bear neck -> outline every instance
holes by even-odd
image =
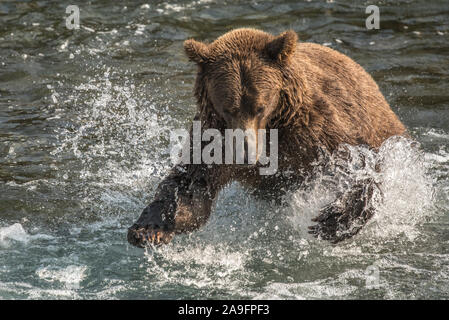
[[[309,111],[312,105],[312,100],[308,95],[308,87],[306,81],[300,76],[301,72],[295,68],[284,69],[283,76],[283,82],[280,94],[279,104],[269,123],[269,129],[277,129],[301,127],[307,127],[309,123]]]

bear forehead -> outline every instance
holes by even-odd
[[[236,64],[230,63],[228,68],[221,68],[219,72],[212,75],[209,82],[209,91],[215,104],[226,104],[230,106],[244,104],[262,104],[273,97],[273,91],[279,90],[279,81],[274,80],[274,74],[264,71],[263,68],[248,69],[237,63]]]
[[[263,63],[264,62],[249,58],[242,59],[231,59],[218,62],[216,68],[213,67],[209,69],[208,78],[213,87],[221,91],[237,90],[241,93],[247,92],[252,93],[262,93],[268,88],[273,89],[278,87],[280,82],[278,75],[278,71],[274,68]]]
[[[210,52],[215,55],[223,55],[227,53],[233,55],[240,53],[242,54],[253,51],[259,51],[264,50],[267,44],[275,38],[274,36],[263,31],[249,28],[239,28],[231,31],[221,36],[214,41],[209,45]]]

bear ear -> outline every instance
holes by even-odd
[[[289,30],[284,32],[278,36],[273,40],[269,42],[266,48],[268,54],[273,60],[281,62],[287,61],[290,56],[294,53],[298,39],[296,32]]]
[[[184,49],[186,54],[189,59],[190,60],[199,64],[204,63],[208,61],[209,52],[208,45],[204,43],[191,39],[189,39],[184,42]]]

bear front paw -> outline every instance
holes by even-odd
[[[133,226],[128,229],[128,242],[133,245],[142,248],[148,245],[154,245],[156,246],[169,243],[174,236],[174,232],[165,230],[157,225],[148,225],[150,226],[143,227]]]
[[[372,208],[368,208],[360,206],[352,207],[343,207],[333,204],[331,204],[321,210],[320,214],[315,218],[311,220],[317,224],[309,227],[309,234],[311,234],[317,238],[329,241],[334,244],[344,240],[350,238],[358,233],[366,222],[372,215]]]
[[[333,203],[323,208],[318,216],[311,221],[317,222],[317,225],[309,227],[309,233],[316,237],[335,243],[342,241],[351,237],[358,233],[366,223],[374,215],[374,208],[371,202],[375,184],[372,179],[356,185],[350,190],[341,196]]]

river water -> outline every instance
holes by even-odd
[[[235,0],[137,1],[78,1],[74,3],[65,1],[1,1],[0,6],[0,299],[158,299],[203,298],[346,299],[351,298],[398,299],[449,298],[449,8],[445,0],[333,1],[239,1]],[[195,67],[183,56],[182,41],[190,37],[209,42],[230,29],[243,26],[256,27],[275,34],[293,28],[303,41],[325,44],[352,57],[372,74],[389,102],[420,146],[416,148],[410,140],[392,138],[385,143],[378,156],[362,148],[353,148],[353,153],[382,158],[385,164],[380,177],[385,200],[378,203],[376,215],[354,239],[335,245],[313,239],[305,231],[320,208],[335,197],[336,188],[329,185],[325,176],[312,183],[308,189],[296,192],[285,206],[280,207],[251,197],[239,184],[232,184],[220,194],[213,215],[205,227],[193,234],[177,236],[169,246],[145,250],[132,247],[126,241],[127,229],[151,200],[157,185],[170,168],[169,153],[169,130],[188,127],[194,115],[195,103],[192,95]],[[80,30],[70,30],[65,26],[66,6],[75,3],[80,9]],[[377,4],[380,9],[380,30],[366,30],[366,5]],[[356,165],[348,164],[353,175],[362,174]]]

